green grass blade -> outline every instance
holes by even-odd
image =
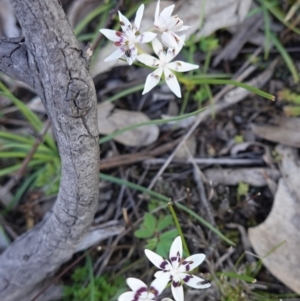
[[[27,152],[27,153],[32,149],[32,145],[23,144],[12,142],[7,142],[9,143],[5,143],[0,150],[0,151],[4,150],[8,150],[16,151],[23,150]],[[39,145],[37,151],[35,152],[40,153],[42,153],[54,156],[56,156],[56,153],[51,150],[51,149],[44,145]]]
[[[279,40],[273,33],[270,33],[270,36],[271,40],[281,55],[291,73],[293,77],[295,83],[298,83],[299,81],[299,75],[294,63],[291,57]]]
[[[270,48],[270,39],[271,29],[270,27],[271,25],[269,12],[264,2],[264,0],[260,0],[261,3],[264,20],[265,41],[264,46],[264,59],[267,60],[269,56]]]
[[[11,174],[16,171],[17,171],[22,167],[22,163],[18,164],[17,164],[4,168],[3,167],[0,171],[0,177],[5,176]],[[28,167],[32,167],[37,165],[45,163],[43,162],[45,161],[37,160],[32,160],[28,165]]]
[[[10,132],[0,131],[0,138],[2,138],[8,140],[16,141],[31,145],[34,143],[34,139],[32,138],[26,138],[20,135],[11,133]]]
[[[272,95],[261,90],[244,83],[239,82],[234,80],[220,79],[199,79],[192,77],[191,77],[183,81],[189,81],[194,83],[195,84],[207,84],[226,85],[230,85],[237,86],[243,88],[247,90],[263,97],[274,101],[275,99],[276,98]]]
[[[167,197],[158,193],[141,186],[130,182],[125,180],[120,179],[115,177],[100,173],[100,178],[107,181],[118,184],[119,186],[123,185],[138,191],[140,191],[160,200],[167,203],[171,200]],[[209,229],[214,233],[221,239],[225,241],[229,244],[234,246],[236,244],[230,240],[225,236],[216,228],[211,225],[204,219],[198,215],[192,210],[189,209],[185,206],[180,203],[176,202],[175,204],[177,207],[193,216],[194,218]]]
[[[264,4],[275,17],[292,31],[293,31],[299,35],[300,35],[300,29],[296,28],[294,25],[289,22],[287,22],[283,19],[285,19],[285,13],[278,8],[278,7],[273,5],[270,1],[264,0]]]
[[[43,125],[43,124],[35,113],[30,110],[27,106],[13,95],[0,81],[0,89],[4,92],[0,92],[0,95],[2,95],[10,99],[13,103],[22,113],[34,129],[38,132],[40,131]]]
[[[78,36],[89,23],[95,18],[107,10],[108,10],[111,8],[111,4],[107,4],[105,5],[101,4],[101,5],[90,12],[85,18],[81,20],[74,30],[75,35]]]
[[[86,260],[89,272],[90,284],[90,299],[91,301],[95,301],[95,282],[93,268],[92,262],[91,258],[89,254],[86,255]]]
[[[100,139],[99,138],[99,143],[102,144],[127,131],[132,130],[139,127],[150,125],[155,125],[164,124],[170,122],[175,122],[192,116],[196,115],[202,111],[204,110],[202,109],[201,109],[191,113],[182,115],[177,117],[165,119],[161,119],[153,120],[132,125],[126,127],[115,132]]]
[[[21,186],[17,189],[17,191],[14,196],[10,203],[9,203],[3,211],[2,214],[4,215],[8,213],[11,210],[16,207],[16,206],[19,202],[21,198],[24,194],[25,192],[30,186],[34,181],[40,172],[42,172],[44,171],[39,169],[34,173],[27,177],[25,179]]]
[[[242,274],[238,274],[234,272],[219,272],[221,273],[217,273],[217,275],[221,276],[223,275],[233,279],[239,279],[250,283],[254,283],[256,280],[256,279],[247,275]]]
[[[27,155],[28,157],[28,152],[14,151],[10,151],[12,152],[0,152],[0,158],[25,158]],[[53,161],[54,157],[51,155],[49,155],[41,153],[35,153],[33,156],[34,159],[40,159],[46,161]]]
[[[117,100],[121,98],[122,97],[126,96],[138,91],[143,90],[144,86],[144,84],[139,84],[141,85],[136,85],[138,86],[131,87],[120,92],[105,100],[107,102],[112,102]]]

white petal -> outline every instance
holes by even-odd
[[[128,277],[126,281],[128,286],[129,286],[132,291],[135,292],[141,289],[141,288],[146,290],[144,291],[148,291],[148,287],[147,286],[144,282],[139,279],[131,277]]]
[[[170,267],[170,265],[168,261],[162,257],[150,250],[146,249],[145,250],[145,254],[148,258],[156,267],[160,269],[165,270]],[[151,90],[159,81],[159,78],[157,82],[157,83],[150,88],[151,89],[146,89],[147,81],[150,76],[152,77],[152,74],[161,69],[162,68],[160,68],[155,71],[149,74],[146,81],[145,88],[143,92],[143,94],[146,93]],[[162,69],[160,72],[162,73]],[[146,90],[146,92],[144,91]]]
[[[146,94],[147,93],[151,90],[159,83],[163,70],[162,68],[158,68],[158,69],[151,73],[147,76],[144,89],[142,93],[142,95]],[[168,262],[165,260],[162,262],[161,260],[161,266],[164,267],[168,266]],[[152,260],[148,257],[150,261]],[[161,259],[163,260],[162,256]],[[157,256],[159,256],[158,254]]]
[[[172,13],[174,9],[175,5],[173,5],[175,4],[171,5],[162,10],[161,15],[160,13],[159,19],[163,20],[164,22],[168,22],[171,17]]]
[[[184,260],[178,270],[180,271],[178,272],[187,272],[191,271],[201,264],[204,260],[206,256],[205,254],[196,254],[190,256]]]
[[[142,54],[137,56],[137,60],[138,60],[144,64],[151,67],[159,67],[160,65],[160,61],[156,58],[150,55],[146,54]]]
[[[158,0],[155,12],[155,19],[154,23],[156,23],[158,21],[160,8],[160,0]]]
[[[134,297],[135,293],[133,292],[126,292],[122,294],[121,294],[118,299],[118,301],[130,301],[134,300]]]
[[[154,275],[155,278],[160,278],[164,279],[164,278],[168,279],[169,282],[171,279],[171,273],[169,271],[163,270],[165,271],[157,271]]]
[[[174,301],[172,299],[168,298],[164,298],[160,301]]]
[[[114,42],[117,42],[121,40],[121,37],[119,37],[123,34],[121,32],[113,31],[115,30],[105,29],[100,29],[100,31],[105,37]]]
[[[159,40],[156,37],[152,42],[152,46],[154,51],[158,57],[159,57],[161,61],[164,61],[165,57],[164,50],[163,52],[163,47]]]
[[[143,16],[144,8],[144,4],[142,4],[137,11],[134,23],[134,28],[135,26],[136,31],[138,31],[140,27],[141,20]]]
[[[138,43],[147,43],[153,40],[157,35],[156,33],[149,32],[145,32],[141,34],[135,38],[135,42]]]
[[[168,68],[164,68],[164,71],[166,82],[170,89],[177,97],[181,98],[181,92],[179,84],[176,77]],[[172,263],[172,264],[174,268],[174,263]]]
[[[167,31],[168,32],[164,32],[161,36],[162,42],[169,48],[176,48],[178,47],[177,42],[173,34],[173,32]]]
[[[204,289],[210,287],[211,285],[210,283],[203,279],[194,275],[184,274],[185,273],[180,273],[179,275],[184,282],[184,283],[193,288],[200,289]]]
[[[151,293],[156,297],[159,295],[160,295],[167,285],[170,279],[169,277],[164,276],[162,277],[157,278],[151,283],[149,291]]]
[[[184,296],[183,287],[178,277],[174,277],[173,281],[172,282],[171,288],[173,296],[176,301],[184,301]]]
[[[180,28],[181,29],[177,31],[182,31],[186,30],[190,28],[190,26],[183,26]]]
[[[176,32],[180,30],[181,29],[183,25],[183,21],[181,19],[176,16],[172,16],[169,20],[167,24],[167,26],[168,30]]]
[[[124,53],[124,50],[121,48],[119,48],[115,51],[103,61],[106,61],[104,62],[109,61],[116,60],[120,58]]]
[[[170,261],[172,265],[175,269],[179,266],[181,258],[182,258],[182,244],[181,237],[179,236],[177,236],[174,240],[171,246],[169,257]],[[167,78],[171,72],[167,69],[164,70],[166,81],[170,80]],[[168,83],[167,83],[171,90],[173,91],[169,85]],[[174,74],[173,76],[176,78]],[[179,90],[180,92],[180,87]],[[175,91],[174,93],[176,94]],[[167,71],[169,72],[166,72]],[[177,83],[178,85],[178,82]]]
[[[127,33],[128,31],[132,31],[132,26],[129,20],[119,11],[118,10],[120,24],[124,33]]]
[[[186,72],[192,70],[197,69],[200,67],[197,65],[188,63],[181,61],[177,61],[169,63],[168,62],[167,67],[170,69],[179,72]]]

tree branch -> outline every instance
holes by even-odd
[[[22,81],[26,83],[32,87],[33,81],[32,74],[28,63],[27,49],[24,38],[0,38],[0,71],[6,74],[15,79]]]
[[[14,60],[14,66],[3,61],[2,71],[18,79],[15,66],[20,66],[23,75],[29,74],[31,85],[41,98],[51,121],[52,127],[57,141],[62,163],[62,178],[58,197],[51,216],[15,241],[0,257],[0,300],[5,301],[26,300],[26,295],[42,280],[58,269],[60,265],[69,259],[92,222],[99,196],[99,155],[98,134],[96,114],[96,95],[92,79],[88,71],[88,62],[79,46],[58,0],[11,0],[17,17],[25,35],[25,42],[21,44],[20,64]],[[29,69],[25,68],[24,59],[25,55]]]

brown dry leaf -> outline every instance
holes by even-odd
[[[174,158],[178,159],[182,159],[189,158],[190,156],[194,157],[196,150],[197,144],[196,135],[192,134],[186,141],[184,145],[177,151],[174,157]]]
[[[17,21],[12,7],[9,0],[0,0],[0,36],[13,37],[19,37],[20,35],[20,30],[17,25]]]
[[[98,126],[100,134],[105,135],[111,134],[118,130],[122,129],[128,126],[150,121],[148,117],[144,114],[140,112],[135,112],[126,110],[114,109],[114,105],[108,102],[106,102],[98,105]],[[159,129],[157,125],[147,125],[130,130],[123,133],[113,138],[116,141],[127,146],[138,147],[149,145],[156,141],[158,137],[159,133]]]
[[[222,169],[218,168],[212,168],[204,171],[205,176],[211,181],[213,185],[221,184],[226,185],[237,185],[241,182],[247,183],[252,186],[258,187],[267,186],[268,184],[267,179],[270,178],[276,181],[280,178],[280,173],[278,170],[269,168],[226,168]]]
[[[295,118],[279,117],[271,121],[271,124],[261,125],[252,124],[251,128],[255,135],[270,141],[277,142],[288,146],[300,148],[300,130],[299,132],[300,125],[300,118]]]
[[[299,222],[300,218],[300,193],[298,188],[299,184],[299,174],[300,170],[299,165],[299,161],[296,150],[288,147],[281,146],[276,149],[282,156],[281,172],[283,176],[280,180],[271,212],[265,222],[256,227],[249,228],[249,237],[252,245],[257,254],[262,257],[264,265],[269,269],[271,273],[286,285],[296,292],[300,294],[300,254],[299,252],[300,238],[299,234],[300,230],[300,226]]]

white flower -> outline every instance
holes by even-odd
[[[109,61],[118,59],[125,54],[127,59],[128,64],[131,65],[136,58],[138,51],[136,44],[141,43],[147,43],[153,40],[156,36],[156,34],[151,32],[145,32],[141,34],[139,32],[140,25],[143,14],[144,8],[144,3],[139,8],[136,14],[135,20],[132,26],[131,22],[119,11],[119,18],[123,33],[119,31],[116,31],[108,29],[101,29],[100,32],[104,35],[110,40],[113,41],[116,46],[120,47],[103,61]]]
[[[148,75],[146,80],[145,87],[142,94],[144,94],[148,92],[158,84],[163,72],[167,84],[171,90],[176,96],[181,97],[181,92],[179,84],[175,75],[170,71],[185,72],[196,69],[200,66],[180,61],[170,62],[179,52],[182,48],[183,44],[176,50],[169,48],[166,54],[164,51],[162,45],[156,37],[152,42],[153,49],[159,59],[147,54],[142,54],[137,56],[138,60],[148,66],[153,67],[158,69]],[[185,36],[182,37],[185,39]]]
[[[170,251],[169,257],[170,261],[167,260],[150,250],[145,249],[145,253],[149,260],[157,267],[162,270],[155,273],[155,277],[161,281],[161,285],[164,286],[164,282],[168,278],[172,283],[171,287],[174,299],[177,301],[183,301],[184,297],[182,283],[184,283],[193,288],[202,289],[210,287],[210,283],[199,277],[189,274],[188,273],[199,265],[203,262],[205,258],[205,254],[196,254],[189,257],[185,259],[182,258],[182,243],[181,238],[179,235],[172,244]]]
[[[188,29],[191,26],[183,26],[183,22],[177,15],[173,16],[172,15],[175,5],[171,5],[162,10],[162,11],[159,15],[160,7],[160,0],[159,0],[156,7],[154,23],[155,27],[162,33],[161,37],[163,42],[167,47],[175,49],[181,44],[185,44],[181,37],[174,33],[176,32],[180,32]]]
[[[148,301],[155,300],[156,297],[163,291],[166,286],[167,282],[166,281],[164,285],[158,278],[154,280],[151,284],[149,290],[148,288],[144,282],[136,278],[127,278],[127,283],[129,287],[130,287],[132,291],[126,292],[120,295],[118,299],[118,301]]]

